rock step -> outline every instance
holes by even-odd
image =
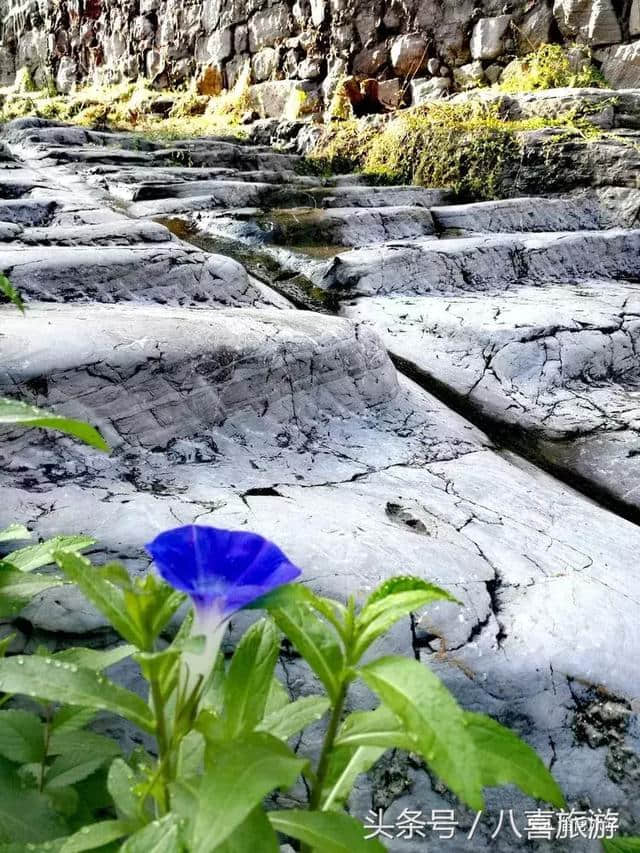
[[[217,303],[224,304],[251,304],[261,301],[260,292],[250,284],[245,269],[233,260],[219,255],[208,255],[187,244],[164,242],[151,247],[141,246],[125,247],[101,246],[99,251],[91,247],[43,246],[3,250],[0,260],[0,267],[24,297],[33,300],[59,302],[82,301],[110,302],[121,301],[159,302],[165,304]],[[158,236],[162,233],[153,226],[147,231],[146,223],[143,232]]]
[[[250,147],[227,143],[203,148],[191,148],[169,147],[156,150],[151,157],[151,161],[161,163],[169,161],[192,167],[215,167],[226,166],[245,171],[257,170],[294,171],[300,162],[300,156],[277,152],[270,149],[261,152],[257,152]]]
[[[26,226],[41,226],[46,224],[53,216],[56,207],[56,203],[52,201],[35,201],[28,199],[16,199],[14,200],[0,200],[0,221],[14,223]]]
[[[440,230],[451,229],[466,232],[541,232],[591,230],[599,229],[603,224],[598,204],[595,200],[561,199],[527,197],[438,207],[431,208],[434,221]]]
[[[295,311],[194,310],[153,306],[91,306],[34,307],[30,312],[30,324],[20,326],[18,317],[4,310],[0,386],[6,391],[27,385],[40,377],[46,377],[48,404],[109,424],[108,440],[163,448],[168,441],[222,425],[239,410],[251,411],[256,418],[270,411],[270,417],[287,421],[294,417],[342,415],[393,400],[398,392],[397,374],[377,337],[367,330],[360,335],[349,321]]]
[[[163,226],[152,222],[134,221],[123,219],[110,223],[90,225],[37,227],[27,228],[17,225],[11,226],[17,230],[11,238],[21,244],[31,246],[125,246],[143,243],[167,243],[173,240],[172,234]],[[5,223],[0,222],[0,227]]]
[[[38,185],[37,180],[30,181],[19,178],[14,178],[6,175],[6,173],[0,173],[0,199],[19,199],[31,193]]]
[[[168,184],[149,183],[140,185],[133,190],[136,200],[129,208],[129,212],[137,217],[220,208],[228,209],[253,207],[266,209],[300,207],[336,208],[353,207],[373,208],[414,206],[428,208],[447,199],[448,191],[415,187],[373,187],[365,186],[315,187],[261,183],[248,183],[230,180],[226,181],[197,181]]]
[[[107,169],[94,171],[86,178],[89,184],[105,187],[111,196],[126,201],[134,200],[141,186],[157,185],[170,186],[185,184],[194,181],[238,181],[252,183],[276,184],[281,183],[317,186],[318,182],[313,178],[299,175],[294,172],[256,171],[243,172],[235,169],[222,168],[218,169],[198,169],[157,167],[128,170],[114,169],[110,173]]]
[[[355,320],[369,322],[383,337],[390,352],[456,394],[484,416],[509,428],[511,436],[524,436],[522,441],[566,476],[587,483],[640,517],[640,495],[636,487],[640,476],[640,365],[636,354],[640,349],[640,283],[589,280],[574,284],[544,284],[505,290],[442,296],[362,298],[343,308],[343,314]]]
[[[311,273],[319,287],[346,291],[351,295],[397,293],[418,295],[438,291],[450,293],[498,288],[507,289],[519,282],[544,282],[594,278],[635,278],[640,272],[640,230],[611,229],[603,231],[484,236],[444,240],[423,239],[354,250],[340,254],[322,268]]]
[[[246,235],[251,242],[270,243],[292,247],[315,247],[330,246],[345,247],[367,245],[393,240],[414,238],[434,234],[434,224],[428,208],[404,207],[358,208],[281,208],[266,213],[254,208],[242,211],[222,212],[219,216],[203,214],[197,219],[197,227],[201,230],[224,234],[226,229],[231,238],[238,237],[240,223],[246,223]],[[225,221],[230,226],[225,229]]]

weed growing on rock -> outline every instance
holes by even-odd
[[[607,83],[603,75],[591,62],[590,52],[582,47],[568,50],[560,45],[552,44],[544,44],[533,52],[510,63],[502,74],[499,89],[505,92],[526,92],[564,87],[581,88],[595,87],[606,88]]]
[[[584,138],[596,137],[602,132],[573,111],[555,117],[537,116],[520,119],[506,119],[499,99],[494,101],[434,102],[417,108],[400,111],[389,119],[379,119],[374,123],[367,119],[335,122],[328,126],[308,159],[319,173],[359,170],[376,182],[387,184],[398,183],[450,188],[462,199],[489,199],[499,197],[503,191],[502,182],[503,172],[513,172],[522,155],[522,133],[552,127],[563,129],[567,134],[556,137],[558,141],[576,132]]]

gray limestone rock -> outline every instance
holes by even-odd
[[[488,60],[495,59],[503,53],[504,47],[504,40],[508,33],[511,18],[508,14],[491,18],[480,18],[474,26],[470,44],[471,54],[474,60]]]
[[[565,141],[557,158],[576,195],[456,205],[444,189],[366,186],[362,176],[298,177],[299,157],[212,138],[135,151],[130,135],[87,135],[87,131],[29,120],[7,129],[16,163],[0,179],[0,227],[5,237],[0,264],[29,301],[27,321],[11,306],[0,306],[0,392],[97,424],[114,448],[108,457],[52,432],[3,430],[0,446],[1,524],[26,521],[38,536],[87,531],[100,542],[94,559],[122,559],[134,575],[149,569],[142,545],[161,530],[192,522],[256,530],[277,542],[304,571],[304,580],[321,593],[362,600],[377,583],[393,574],[416,574],[449,589],[461,603],[428,607],[405,620],[379,645],[379,652],[413,655],[435,669],[466,707],[494,715],[532,743],[560,781],[571,806],[620,810],[627,830],[638,833],[640,789],[630,756],[640,748],[634,702],[637,692],[638,527],[542,471],[542,464],[636,519],[638,474],[639,232],[609,226],[636,221],[640,204],[631,154],[607,136],[589,151]],[[536,807],[510,789],[492,790],[472,844],[465,839],[475,819],[412,759],[395,755],[358,782],[349,807],[363,821],[373,803],[394,820],[403,808],[455,808],[460,827],[446,849],[513,852],[512,838],[490,839],[499,809]],[[104,620],[71,586],[44,592],[24,611],[15,648],[113,643]],[[285,290],[290,276],[326,287],[343,317],[294,309],[268,285]],[[260,279],[253,278],[234,260],[193,247],[147,219],[165,210],[185,213],[170,228],[200,246],[218,229]],[[568,97],[556,91],[510,101],[506,109],[554,109]],[[454,408],[489,426],[539,464],[498,448]],[[281,660],[295,695],[313,691],[313,682],[298,660]],[[638,94],[622,92],[614,115],[634,115]],[[355,688],[348,708],[370,708],[371,695]],[[424,849],[424,843],[391,839],[392,853]],[[531,182],[541,169],[526,148],[522,166]],[[396,370],[388,352],[402,369],[449,401],[447,405]],[[229,651],[247,620],[237,617],[226,640]],[[305,732],[303,746],[317,752],[321,731]],[[258,242],[270,254],[255,264],[250,248]],[[451,32],[470,22],[459,7]],[[310,231],[316,242],[316,257],[303,251]],[[117,673],[139,690],[133,669]],[[206,11],[216,26],[221,12],[206,3]],[[130,746],[130,735],[120,727],[113,732]],[[359,17],[363,34],[376,24]]]
[[[613,4],[610,0],[554,0],[553,11],[559,27],[565,37],[596,45],[606,45],[620,42],[622,37],[620,27]]]

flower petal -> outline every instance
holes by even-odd
[[[214,604],[223,613],[230,614],[273,589],[296,578],[302,572],[292,564],[278,547],[258,534],[241,531],[232,531],[205,526],[189,525],[162,533],[146,546],[163,578],[174,587],[188,593],[200,609]]]

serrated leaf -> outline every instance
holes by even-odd
[[[332,700],[336,700],[339,692],[340,680],[345,664],[344,650],[336,631],[319,617],[310,605],[301,603],[289,605],[286,609],[275,609],[273,615],[280,630],[284,633],[307,662],[323,684]]]
[[[6,276],[0,273],[0,293],[4,295],[14,306],[24,314],[25,312],[25,305],[19,292],[14,287]]]
[[[117,685],[98,673],[69,664],[63,664],[51,658],[18,655],[0,660],[0,689],[9,693],[19,693],[52,702],[60,702],[113,712],[122,716],[149,732],[154,731],[154,721],[152,713],[144,701],[137,695]]]
[[[214,853],[245,853],[252,850],[259,851],[259,853],[279,853],[280,847],[277,837],[263,809],[260,807],[253,810],[245,820],[236,829],[222,845],[210,847]]]
[[[51,730],[57,733],[65,733],[78,730],[83,728],[91,722],[96,717],[96,711],[93,709],[80,708],[69,705],[64,705],[55,713],[51,721]]]
[[[323,696],[307,696],[290,703],[269,715],[264,717],[256,730],[266,732],[282,740],[286,740],[303,729],[308,725],[320,719],[331,706],[329,700]]]
[[[129,834],[132,830],[131,822],[119,820],[107,820],[86,826],[67,838],[59,853],[80,853],[102,847]]]
[[[182,739],[178,748],[178,765],[179,771],[178,776],[184,778],[190,778],[201,775],[204,764],[205,750],[205,739],[202,733],[198,731],[192,730]],[[211,712],[203,712],[207,714]]]
[[[414,748],[414,744],[407,734],[403,723],[386,705],[381,705],[373,711],[354,712],[347,717],[342,724],[335,739],[335,745],[352,747],[365,746],[375,746],[390,749],[398,748],[410,751]]]
[[[464,713],[452,695],[434,674],[420,662],[399,656],[389,656],[377,660],[361,668],[358,674],[402,722],[415,752],[419,753],[433,770],[461,800],[476,810],[482,810],[484,805],[481,776],[475,746],[468,729]]]
[[[259,733],[221,744],[217,748],[215,765],[208,768],[203,776],[199,792],[198,808],[194,818],[192,853],[207,853],[211,848],[211,838],[221,845],[248,816],[267,794],[277,788],[288,788],[292,786],[307,762],[299,758],[282,742],[268,735]],[[215,811],[210,807],[215,802]]]
[[[59,431],[77,438],[89,445],[106,452],[110,451],[109,446],[98,431],[92,426],[84,422],[43,410],[20,401],[0,397],[0,424],[30,428],[40,427]]]
[[[61,816],[55,813],[51,807],[48,798],[34,789],[22,788],[12,766],[0,758],[0,842],[31,843],[43,842],[63,836],[67,833],[67,827]]]
[[[39,717],[32,713],[21,710],[0,711],[0,754],[11,761],[20,764],[27,764],[33,762],[39,762],[43,759],[45,745],[44,738],[44,726]]]
[[[0,618],[12,618],[18,615],[23,608],[29,603],[34,596],[47,589],[62,585],[63,581],[54,575],[43,575],[39,573],[26,573],[12,567],[10,563],[2,562],[0,566]]]
[[[249,627],[236,647],[224,684],[224,704],[223,709],[228,737],[236,737],[243,732],[253,730],[262,718],[267,698],[270,690],[279,650],[278,633],[272,619],[262,619]]]
[[[366,832],[362,824],[357,820],[343,813],[324,811],[323,812],[294,809],[268,812],[268,817],[273,827],[278,831],[299,840],[322,853],[385,853],[385,847],[376,839],[365,839]]]
[[[49,755],[55,755],[72,752],[90,754],[96,757],[112,758],[120,754],[121,750],[118,741],[90,730],[65,731],[67,732],[54,731],[50,736],[48,750]]]
[[[31,545],[15,551],[4,557],[3,560],[22,572],[30,572],[53,563],[55,552],[74,553],[79,552],[95,544],[95,540],[90,537],[79,535],[72,536],[57,536],[36,545]]]
[[[346,804],[358,776],[368,771],[386,751],[386,747],[361,746],[359,747],[334,747],[330,755],[327,772],[323,786],[321,798],[321,807],[322,811],[331,810],[340,810]]]
[[[52,657],[56,660],[74,664],[79,666],[97,671],[101,671],[111,666],[132,655],[136,652],[136,647],[130,644],[126,645],[122,645],[106,650],[97,650],[79,647],[71,648],[55,653]]]
[[[56,553],[56,561],[60,568],[69,580],[76,584],[90,602],[104,615],[123,638],[141,648],[144,644],[144,640],[138,628],[130,618],[126,610],[123,590],[108,578],[108,565],[102,572],[99,567],[94,567],[88,559],[75,554],[63,553]]]
[[[23,540],[31,539],[32,534],[25,526],[17,523],[14,523],[5,528],[0,531],[0,542]]]
[[[135,820],[140,812],[140,802],[134,790],[137,780],[136,774],[128,764],[121,758],[116,758],[110,765],[107,778],[107,788],[116,808],[119,817],[124,819]]]
[[[170,813],[159,819],[149,824],[131,835],[121,847],[119,853],[181,853],[184,849],[180,839],[180,820],[174,815]]]
[[[353,661],[358,661],[373,642],[388,631],[395,622],[421,607],[438,600],[457,601],[452,595],[438,587],[419,578],[407,576],[402,576],[388,579],[372,593],[356,620],[356,642]]]
[[[563,794],[557,783],[536,752],[523,741],[513,732],[488,716],[471,712],[465,712],[464,716],[467,722],[467,727],[476,748],[482,782],[487,787],[508,784],[515,784],[526,794],[562,808],[566,805]]]
[[[89,731],[74,731],[66,733],[52,735],[49,746],[49,754],[57,756],[46,772],[45,783],[47,790],[62,788],[76,783],[85,779],[120,753],[120,746],[111,739]]]

